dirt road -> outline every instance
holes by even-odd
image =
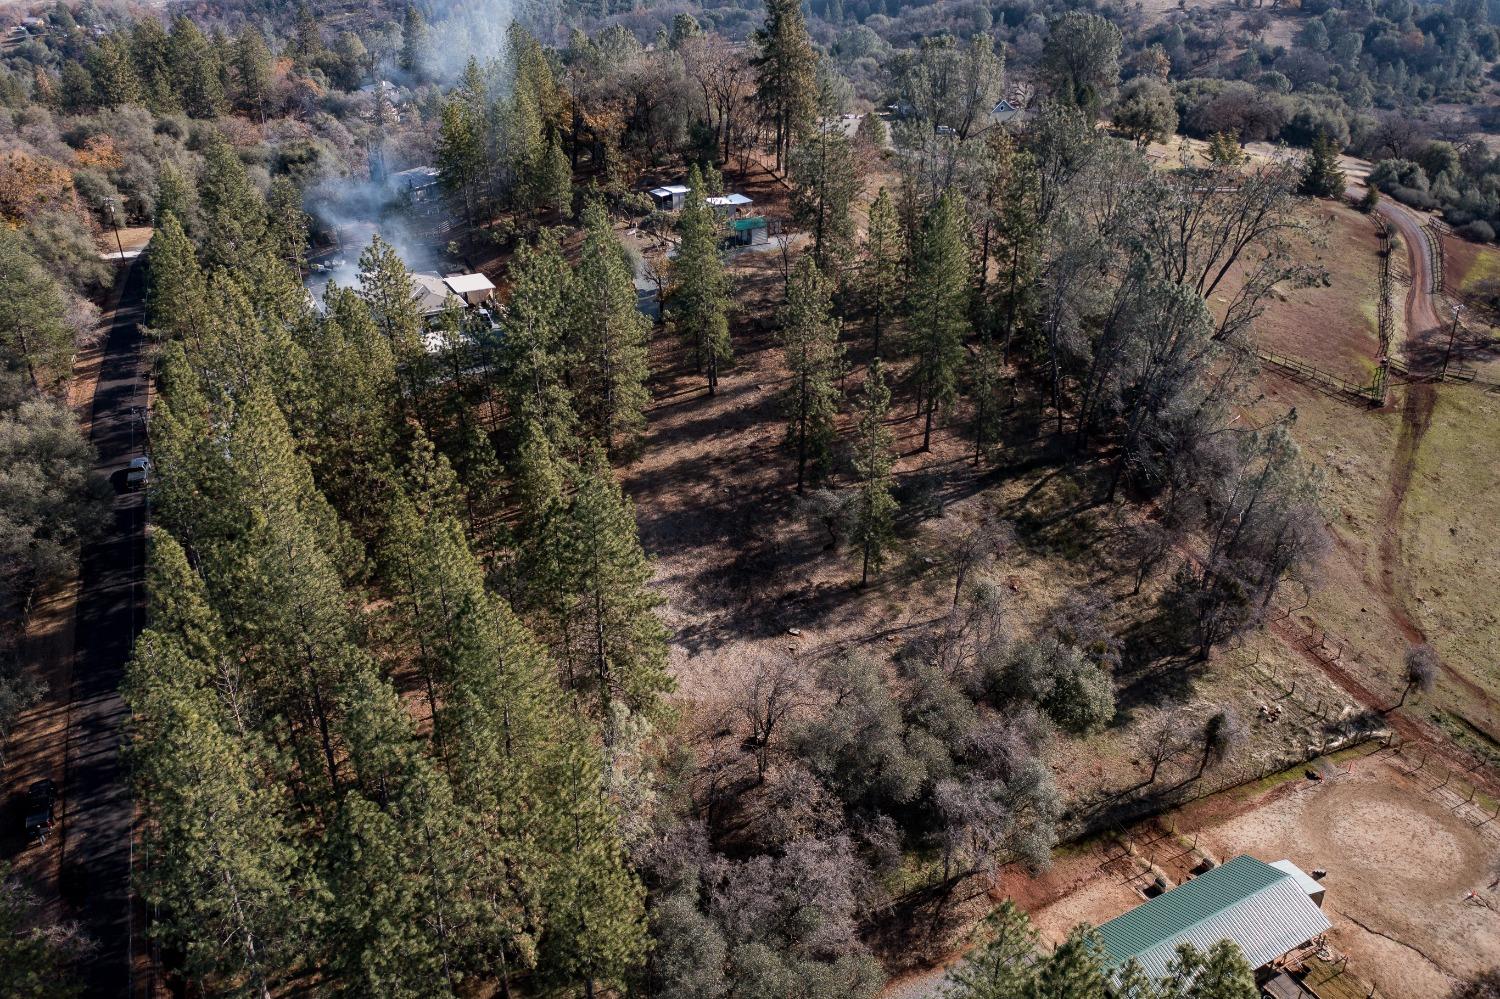
[[[108,328],[103,342],[78,358],[79,419],[97,453],[96,472],[116,487],[110,511],[98,537],[82,549],[78,579],[51,593],[45,634],[29,644],[28,666],[44,674],[50,688],[46,700],[23,718],[11,738],[11,753],[18,766],[7,782],[51,776],[60,786],[59,819],[52,842],[44,848],[28,848],[8,836],[4,841],[6,855],[20,854],[18,866],[56,915],[79,921],[96,946],[83,973],[87,996],[133,996],[134,931],[130,898],[133,810],[121,749],[125,711],[119,692],[125,664],[142,621],[145,502],[143,493],[123,491],[123,467],[144,450],[147,368],[142,349],[144,269],[137,261],[126,268],[116,306],[105,318]]]

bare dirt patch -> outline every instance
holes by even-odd
[[[1431,795],[1424,774],[1413,779],[1381,757],[1358,760],[1351,775],[1324,782],[1309,782],[1225,822],[1201,828],[1201,843],[1224,859],[1244,852],[1268,861],[1288,857],[1304,869],[1327,868],[1325,911],[1334,925],[1331,941],[1350,956],[1353,969],[1389,996],[1433,996],[1445,994],[1452,981],[1487,966],[1500,951],[1500,921],[1493,910],[1464,898],[1472,888],[1494,906],[1500,897],[1488,887],[1500,862],[1500,843]],[[1184,828],[1191,826],[1192,810],[1183,815]]]

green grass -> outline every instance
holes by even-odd
[[[1495,695],[1500,695],[1500,606],[1495,595],[1500,592],[1500,398],[1472,386],[1452,386],[1441,389],[1429,428],[1422,442],[1402,518],[1402,542],[1410,591],[1407,602],[1415,619],[1451,668],[1458,669]],[[1493,732],[1499,723],[1457,685],[1440,681],[1439,702]]]
[[[1479,282],[1488,279],[1500,279],[1500,252],[1488,247],[1480,247],[1473,263],[1464,277],[1463,290],[1467,291],[1473,287]]]

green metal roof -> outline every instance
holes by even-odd
[[[741,218],[731,220],[731,228],[734,232],[766,227],[766,222],[764,217],[758,216]]]
[[[1175,888],[1100,926],[1099,935],[1116,965],[1134,957],[1152,977],[1163,977],[1179,943],[1190,942],[1202,950],[1225,938],[1238,944],[1252,967],[1259,967],[1328,930],[1329,922],[1292,875],[1248,856],[1240,856]]]

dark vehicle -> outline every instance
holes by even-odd
[[[28,840],[35,843],[44,843],[53,826],[55,814],[55,805],[58,797],[56,785],[51,779],[42,779],[33,783],[28,790],[25,817],[25,827]]]

